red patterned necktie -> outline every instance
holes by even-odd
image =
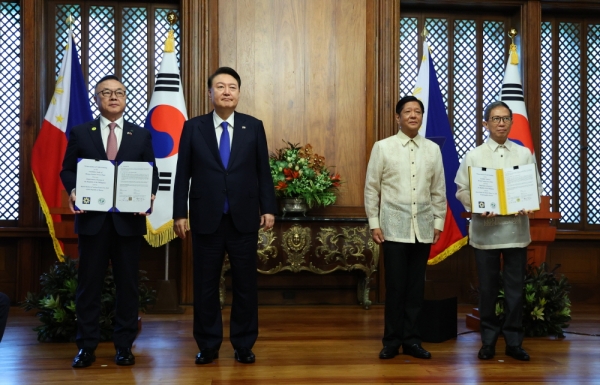
[[[114,130],[117,125],[117,124],[113,122],[108,124],[110,131],[107,141],[106,155],[107,155],[108,160],[115,160],[117,153],[118,150],[117,145],[117,139]]]

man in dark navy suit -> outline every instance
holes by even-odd
[[[76,309],[78,330],[76,340],[79,351],[73,362],[72,367],[89,367],[95,360],[94,352],[100,340],[99,320],[101,308],[101,295],[106,269],[111,261],[116,288],[114,343],[116,350],[115,360],[117,365],[133,365],[136,361],[131,349],[138,330],[138,274],[141,242],[146,232],[146,213],[128,213],[84,212],[75,209],[77,164],[78,158],[106,160],[153,162],[152,202],[158,187],[158,177],[150,131],[123,120],[123,114],[126,104],[126,89],[116,76],[110,75],[101,79],[96,86],[96,101],[100,114],[100,118],[72,128],[66,150],[60,175],[64,186],[70,194],[70,208],[75,214],[75,230],[79,237],[79,252],[78,285],[76,293]]]
[[[189,199],[189,214],[194,256],[194,323],[193,334],[200,350],[196,357],[195,364],[207,364],[216,359],[223,339],[223,329],[219,298],[219,284],[224,256],[226,251],[231,264],[233,295],[230,324],[230,340],[235,350],[235,359],[242,363],[255,363],[255,356],[251,350],[258,336],[257,263],[258,230],[262,225],[266,231],[273,227],[276,208],[275,194],[269,165],[266,137],[262,122],[251,116],[234,112],[239,100],[241,81],[236,71],[228,67],[220,67],[208,80],[209,95],[214,108],[214,112],[191,119],[184,124],[180,142],[174,189],[174,206],[173,213],[175,233],[182,239],[186,237]]]

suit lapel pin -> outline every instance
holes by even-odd
[[[96,129],[95,125],[94,127],[91,128],[92,131],[95,131]]]
[[[246,126],[242,126],[242,129],[246,129]]]
[[[128,135],[132,135],[133,134],[132,131],[128,131],[127,134]]]

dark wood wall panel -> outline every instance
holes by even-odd
[[[600,303],[600,242],[596,241],[558,241],[549,246],[548,251],[547,260],[549,268],[553,268],[560,263],[560,267],[557,271],[558,274],[564,274],[572,285],[571,302]]]
[[[362,206],[365,169],[366,69],[366,2],[362,0],[318,0],[296,1],[264,0],[219,0],[219,65],[234,67],[242,77],[241,98],[238,110],[255,116],[264,121],[270,151],[284,145],[282,140],[302,144],[311,143],[315,152],[326,157],[327,164],[336,168],[345,182],[338,200],[338,206]]]

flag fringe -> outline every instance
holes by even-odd
[[[517,48],[515,44],[511,44],[510,47],[510,63],[514,65],[515,65],[519,64],[519,60],[517,52]]]
[[[468,243],[468,236],[464,237],[448,247],[442,252],[433,258],[428,261],[428,265],[434,265],[441,262],[464,246]]]
[[[146,219],[147,229],[147,234],[143,236],[147,242],[153,247],[159,247],[169,242],[177,237],[174,231],[173,226],[174,222],[172,219],[161,226],[158,229],[154,229],[151,224],[149,219]]]
[[[56,252],[58,260],[61,262],[65,262],[63,251],[57,238],[55,232],[54,227],[54,223],[47,204],[38,183],[34,173],[32,171],[33,179],[41,208],[45,216],[50,235],[51,236],[55,252]]]
[[[171,28],[171,30],[169,30],[167,40],[166,38],[164,52],[170,53],[174,52],[175,39],[174,38],[174,32]]]

